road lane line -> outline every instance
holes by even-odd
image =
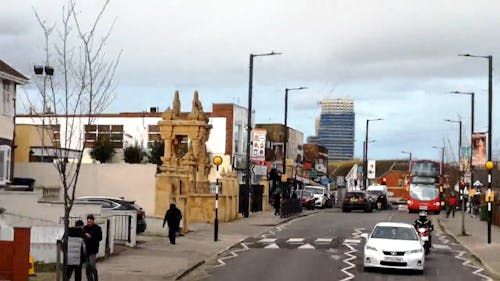
[[[304,240],[304,238],[289,238],[287,241],[287,243],[292,244],[302,244]]]
[[[263,248],[267,249],[277,249],[281,248],[275,243],[273,243],[269,245]]]
[[[480,273],[485,270],[484,269],[484,268],[479,267],[472,264],[470,260],[462,256],[467,252],[465,251],[460,251],[454,250],[452,251],[457,253],[459,254],[454,257],[463,261],[462,265],[475,269],[472,273],[477,276],[479,276],[485,280],[491,281],[493,280],[489,277]]]
[[[258,241],[260,243],[273,243],[278,239],[276,238],[265,238]]]
[[[218,259],[219,264],[215,266],[214,267],[214,268],[221,267],[225,265],[226,265],[225,260],[236,257],[238,257],[238,254],[236,253],[248,250],[249,248],[247,245],[247,243],[241,243],[239,244],[243,247],[241,249],[237,249],[230,251],[231,256],[226,256]]]
[[[361,242],[361,240],[359,239],[346,239],[345,238],[344,243],[355,244],[360,244]]]
[[[305,244],[300,246],[296,249],[316,249],[316,248],[308,243]]]
[[[354,248],[354,247],[347,243],[342,244],[350,249],[350,251],[343,253],[350,257],[342,261],[348,265],[348,266],[340,270],[347,275],[347,277],[339,281],[347,281],[352,279],[356,276],[352,273],[351,273],[347,271],[355,267],[355,265],[349,261],[355,260],[356,256],[352,254],[358,251]]]

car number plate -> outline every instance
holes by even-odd
[[[384,260],[390,262],[403,262],[403,259],[399,257],[385,257]]]
[[[420,206],[419,209],[422,210],[427,210],[428,208],[428,206]]]
[[[353,199],[352,197],[351,202],[357,202],[357,199]]]

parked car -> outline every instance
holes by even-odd
[[[333,206],[332,200],[331,199],[329,193],[325,187],[317,186],[305,186],[304,188],[305,190],[309,190],[314,194],[315,202],[315,207],[322,208],[328,207],[329,206]]]
[[[303,189],[301,192],[302,207],[307,209],[310,210],[315,208],[315,198],[313,192],[310,190]]]
[[[370,201],[366,193],[362,192],[347,192],[344,198],[342,209],[343,212],[349,212],[352,210],[362,210],[366,212],[371,212],[375,206]]]
[[[385,268],[408,269],[415,270],[422,274],[424,270],[425,256],[423,243],[413,225],[404,223],[381,222],[377,224],[370,234],[365,233],[360,236],[366,238],[366,243],[364,249],[364,269],[367,270],[371,268]]]
[[[147,226],[146,221],[146,214],[143,208],[136,204],[135,201],[125,200],[125,199],[109,197],[99,196],[87,196],[83,197],[79,197],[77,200],[81,202],[85,202],[100,203],[102,209],[107,210],[135,210],[137,213],[137,223],[136,232],[141,233],[145,232]]]

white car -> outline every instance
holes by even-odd
[[[315,207],[319,208],[323,208],[326,207],[327,201],[328,200],[326,188],[322,187],[312,186],[305,186],[306,191],[307,190],[309,190],[313,193],[313,197],[315,200]]]
[[[366,243],[364,249],[364,269],[367,270],[371,268],[388,268],[416,270],[420,273],[424,272],[425,255],[423,243],[413,225],[404,223],[381,222],[377,224],[370,234],[364,233],[360,236],[366,238]]]

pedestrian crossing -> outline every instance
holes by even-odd
[[[293,237],[288,238],[248,238],[242,242],[250,248],[275,249],[323,249],[327,250],[340,245],[340,241],[335,237],[323,237],[311,238]]]

